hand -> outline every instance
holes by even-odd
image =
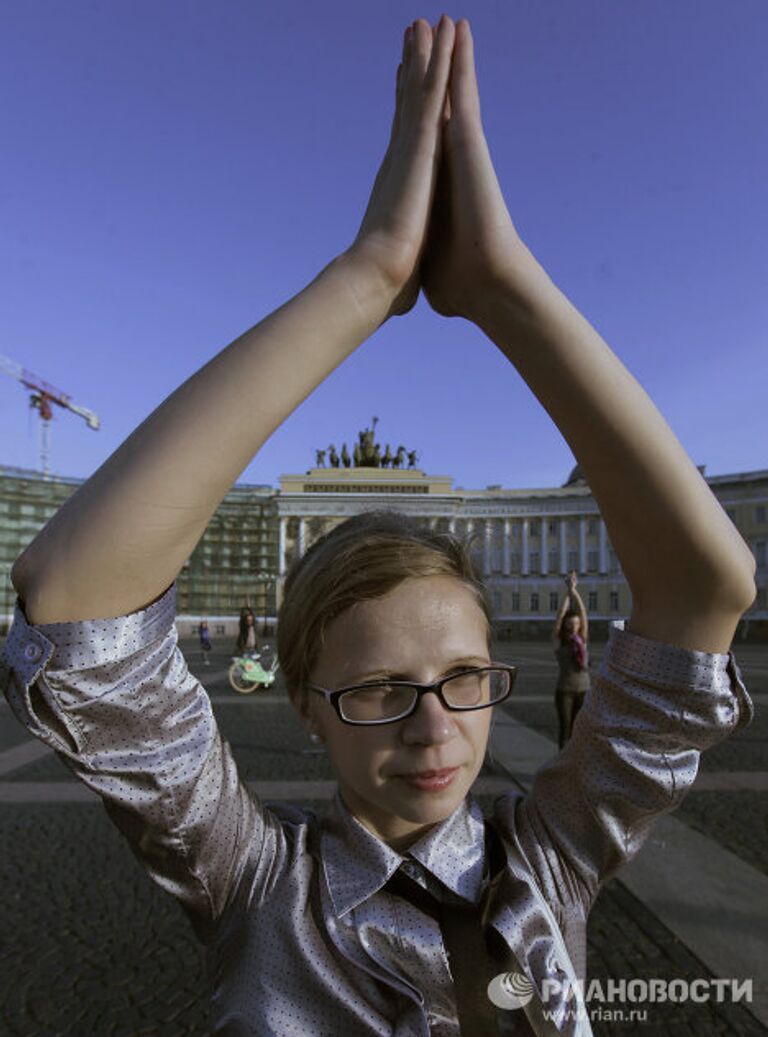
[[[571,571],[565,578],[565,582],[568,589],[571,592],[575,590],[577,585],[577,575],[575,571]]]
[[[426,21],[419,19],[405,30],[402,60],[397,73],[396,106],[388,149],[378,173],[359,232],[348,254],[372,266],[392,293],[393,301],[389,313],[405,313],[415,304],[419,289],[419,270],[434,193],[441,142],[440,133],[456,27],[449,17],[443,15],[434,32]]]
[[[479,323],[485,294],[500,281],[508,281],[516,262],[526,251],[513,225],[496,176],[482,126],[472,38],[468,22],[463,19],[457,23],[447,102],[444,117],[442,156],[422,272],[422,285],[430,305],[444,316],[462,316]]]

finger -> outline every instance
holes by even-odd
[[[424,84],[430,106],[437,106],[437,111],[442,114],[444,106],[450,72],[455,40],[455,26],[451,19],[443,14],[436,28],[434,36],[434,42]]]
[[[441,125],[444,126],[450,118],[450,100],[446,84],[444,107],[441,118]],[[435,46],[439,25],[439,23],[432,27],[433,39],[433,56],[435,53]]]
[[[398,65],[396,76],[395,107],[391,130],[390,139],[394,139],[398,132],[401,120],[402,95],[403,67],[402,63]]]
[[[426,72],[432,50],[432,30],[430,24],[423,19],[417,19],[412,25],[412,56],[415,73],[422,79]]]
[[[406,69],[409,59],[411,47],[412,25],[408,25],[404,31],[400,64],[398,66],[396,75],[395,108],[390,135],[390,141],[395,138],[399,130],[402,118],[403,97]]]
[[[408,25],[404,31],[401,64],[405,63],[409,45],[412,32],[412,25]]]
[[[456,26],[455,40],[449,87],[452,116],[475,118],[480,118],[480,104],[475,65],[473,40],[468,21],[462,18]]]

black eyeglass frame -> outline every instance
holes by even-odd
[[[488,666],[473,668],[452,673],[432,683],[425,684],[409,681],[393,681],[385,680],[349,686],[332,691],[310,683],[304,685],[310,690],[322,695],[332,707],[341,721],[352,726],[378,726],[398,722],[414,714],[417,710],[423,696],[428,693],[435,693],[444,708],[453,712],[468,712],[486,709],[499,704],[504,701],[511,695],[519,668],[510,664],[492,663]],[[378,687],[408,687],[416,690],[417,695],[411,708],[397,717],[370,721],[351,720],[342,715],[340,698],[345,694],[352,691],[374,689]],[[504,695],[495,701],[476,706],[463,707],[451,705],[444,697],[443,685],[453,679],[470,674],[485,672],[489,670],[501,670],[507,672],[509,684]]]

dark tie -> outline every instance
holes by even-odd
[[[519,966],[499,934],[489,926],[484,930],[481,920],[485,904],[454,903],[438,899],[399,868],[384,886],[385,891],[403,898],[434,919],[439,924],[454,983],[459,1026],[461,1037],[501,1037],[496,1008],[487,995],[487,985],[499,972],[520,971]],[[486,822],[486,857],[488,877],[491,881],[505,865],[506,861],[503,845],[493,826]],[[513,1027],[504,1026],[504,1033],[532,1034],[523,1011],[508,1020]]]

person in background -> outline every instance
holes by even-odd
[[[242,655],[247,653],[254,654],[258,653],[258,645],[256,631],[255,616],[251,608],[246,606],[242,608],[240,612],[239,631],[235,651],[235,655]]]
[[[558,744],[561,749],[571,736],[574,722],[590,685],[588,650],[588,620],[585,605],[576,588],[578,578],[573,570],[565,579],[567,590],[561,603],[552,634],[553,648],[559,669],[555,698],[559,727]]]
[[[209,628],[207,620],[203,619],[200,623],[198,629],[200,648],[203,654],[202,659],[204,665],[210,665],[209,658],[209,654],[211,650],[211,645]]]

